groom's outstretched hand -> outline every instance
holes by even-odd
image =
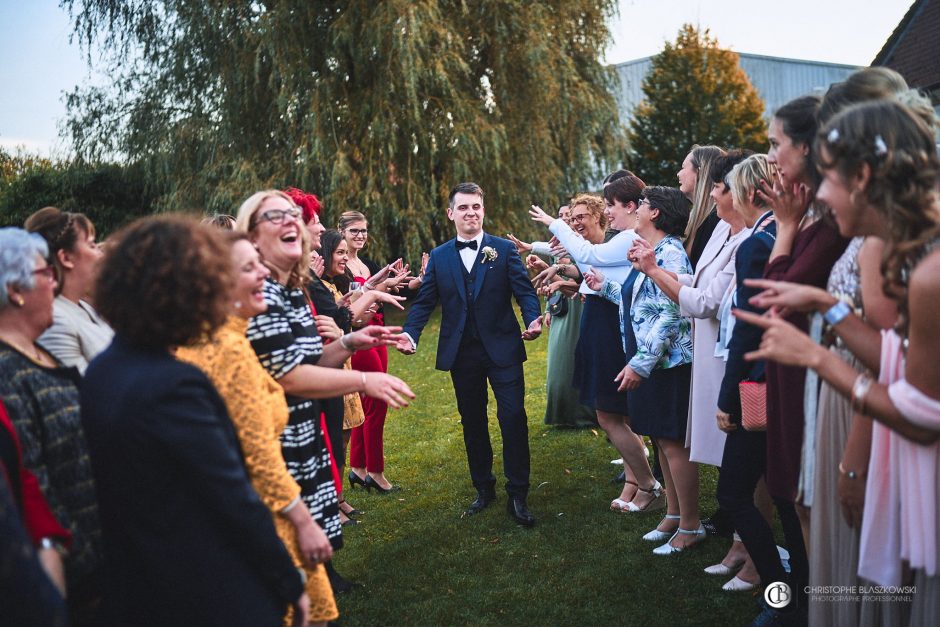
[[[541,333],[542,327],[542,321],[541,317],[538,317],[532,321],[528,327],[522,334],[522,339],[528,341],[538,338]]]
[[[402,334],[398,336],[396,343],[396,348],[402,353],[406,355],[410,355],[415,353],[415,348],[411,340],[408,336]]]

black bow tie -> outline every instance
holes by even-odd
[[[456,240],[456,246],[458,251],[464,248],[469,248],[472,250],[477,250],[478,244],[476,240],[464,241]]]

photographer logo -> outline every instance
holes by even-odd
[[[767,586],[764,592],[764,599],[771,608],[780,609],[785,607],[790,604],[792,597],[791,587],[787,583],[781,582],[773,582]]]

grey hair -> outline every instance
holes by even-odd
[[[48,254],[48,246],[44,238],[37,234],[31,233],[16,227],[0,228],[0,290],[0,309],[5,308],[9,303],[8,295],[6,287],[12,284],[31,291],[35,285],[34,269],[36,265],[34,256],[39,255],[45,258]]]

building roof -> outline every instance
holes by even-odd
[[[915,0],[873,61],[872,66],[886,66],[901,73],[912,87],[931,89],[940,85],[940,0]]]
[[[756,89],[765,104],[765,116],[769,116],[781,106],[794,98],[811,93],[824,93],[832,83],[841,81],[859,68],[857,66],[744,53],[738,53],[740,66]],[[616,94],[621,111],[625,118],[630,116],[634,107],[644,98],[642,83],[651,66],[653,57],[645,57],[614,65],[620,82],[619,90]]]

